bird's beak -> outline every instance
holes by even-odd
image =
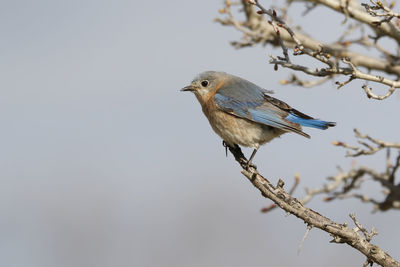
[[[195,89],[196,88],[191,85],[190,85],[188,86],[187,86],[181,89],[180,91],[194,91]]]

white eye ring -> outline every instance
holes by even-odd
[[[208,80],[205,80],[201,81],[201,86],[203,87],[207,87],[209,85],[209,81]]]

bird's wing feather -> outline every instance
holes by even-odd
[[[291,106],[284,102],[280,100],[265,94],[264,96],[265,100],[278,107],[283,110],[296,116],[305,119],[313,119],[313,117],[307,115],[291,107]]]
[[[292,109],[290,106],[283,102],[270,96],[266,95],[264,90],[256,85],[246,80],[234,76],[223,84],[214,96],[214,101],[218,108],[230,114],[262,124],[278,128],[287,131],[292,131],[304,136],[309,137],[308,135],[301,131],[301,127],[299,124],[291,122],[286,119]],[[301,113],[297,111],[297,113],[305,115]]]

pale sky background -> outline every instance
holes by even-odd
[[[15,267],[32,267],[219,266],[361,266],[365,257],[348,246],[329,243],[330,237],[321,231],[313,229],[305,242],[302,252],[298,256],[297,249],[306,228],[301,221],[278,210],[263,215],[259,209],[270,204],[240,173],[239,167],[230,155],[226,159],[220,138],[213,133],[194,96],[177,91],[189,83],[197,73],[207,70],[222,70],[245,78],[276,92],[276,96],[309,115],[338,122],[338,126],[327,131],[305,130],[312,135],[311,141],[294,134],[288,134],[260,149],[255,159],[260,171],[275,182],[281,177],[290,185],[296,172],[302,179],[296,197],[304,196],[304,187],[321,187],[328,176],[336,174],[337,164],[348,170],[353,160],[344,157],[345,151],[330,144],[332,140],[341,140],[354,143],[353,128],[390,141],[399,141],[399,98],[397,94],[382,102],[367,99],[357,81],[339,90],[331,83],[310,89],[279,85],[279,80],[289,76],[290,71],[281,69],[276,73],[268,62],[268,54],[281,54],[269,46],[235,51],[228,43],[241,37],[236,31],[213,22],[223,1],[103,1],[99,0],[41,1],[4,1],[0,2],[0,74],[1,169],[0,182],[0,266]],[[371,215],[372,206],[349,200],[326,203],[317,198],[308,205],[337,222],[351,222],[347,214],[354,213],[369,230],[374,225],[380,233],[373,241],[399,260],[400,212],[393,211]],[[335,34],[341,30],[343,18],[319,7],[304,19],[304,28],[319,39],[333,41]],[[357,159],[357,163],[383,169],[384,163],[383,152],[376,157]],[[364,192],[378,196],[380,188],[372,183]],[[304,9],[300,4],[290,12],[295,16]]]

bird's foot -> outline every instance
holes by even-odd
[[[248,169],[252,168],[254,169],[257,170],[257,166],[250,161],[247,161],[246,166],[246,170],[250,170]]]
[[[235,158],[235,160],[239,162],[243,169],[248,170],[250,169],[250,167],[254,169],[257,169],[257,166],[253,164],[252,165],[252,161],[247,160],[240,148],[237,144],[231,146],[227,143],[224,140],[222,143],[226,150],[226,154],[227,152],[228,148]]]

